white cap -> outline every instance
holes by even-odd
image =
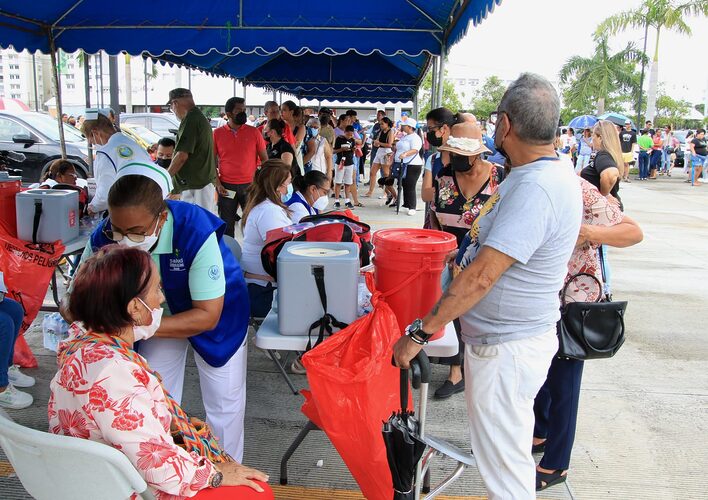
[[[117,173],[117,179],[127,175],[142,175],[150,178],[156,182],[162,190],[163,198],[167,198],[173,189],[172,179],[167,170],[155,164],[140,162],[131,162],[121,167]]]
[[[401,119],[400,124],[402,126],[409,126],[415,129],[417,128],[417,124],[416,120],[411,117],[406,117]]]

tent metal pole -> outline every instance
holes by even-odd
[[[115,119],[115,125],[119,126],[120,109],[119,92],[118,69],[118,61],[116,55],[109,55],[109,77],[110,93],[109,91],[110,106],[114,113]]]
[[[105,107],[104,97],[103,66],[103,54],[100,50],[98,54],[99,62],[99,69],[100,73],[99,75],[100,85],[100,104],[101,108]]]
[[[437,56],[433,56],[433,62],[431,70],[432,72],[431,76],[431,80],[430,99],[431,109],[437,108],[436,100],[437,98],[437,79],[438,73],[437,69],[438,65],[438,60]]]
[[[84,84],[85,98],[85,105],[87,109],[91,107],[90,84],[90,79],[89,62],[90,58],[86,52],[82,51],[81,54],[83,61]]]
[[[145,113],[149,112],[148,109],[148,87],[147,66],[147,58],[143,59],[144,82],[144,95]]]
[[[35,111],[39,111],[38,91],[37,84],[37,77],[36,62],[35,53],[32,54],[33,77],[34,96],[35,100]]]
[[[247,85],[245,81],[242,83],[243,87],[243,95],[244,103],[245,103],[247,96]],[[234,81],[234,86],[235,84],[235,79]]]
[[[56,95],[55,99],[56,103],[57,119],[59,127],[60,144],[62,157],[63,159],[67,159],[65,138],[62,117],[62,103],[61,94],[60,79],[57,62],[57,54],[54,36],[51,28],[47,28],[47,32],[48,36],[52,69],[52,78]]]
[[[416,92],[413,97],[413,117],[417,120],[419,119],[418,115],[419,111],[418,104],[418,96],[417,92]]]
[[[188,88],[191,92],[192,81],[192,77],[191,68],[187,68],[188,70]]]
[[[443,106],[443,93],[444,85],[445,67],[446,51],[446,47],[443,45],[441,48],[441,53],[439,57],[439,73],[438,77],[437,98],[437,103],[438,107]]]

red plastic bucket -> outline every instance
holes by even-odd
[[[441,296],[441,273],[444,268],[446,256],[457,247],[456,238],[451,234],[435,230],[417,229],[388,229],[378,231],[373,234],[375,275],[376,288],[383,295],[395,314],[402,330],[414,320],[427,315]]]
[[[17,234],[16,208],[15,195],[21,191],[21,177],[7,177],[0,180],[0,232],[16,238]]]

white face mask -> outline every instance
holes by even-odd
[[[329,202],[329,198],[327,195],[323,195],[318,198],[312,205],[316,210],[321,211],[325,210],[328,206]]]
[[[131,240],[125,235],[123,237],[118,243],[118,245],[134,248],[137,248],[144,251],[149,252],[152,248],[157,242],[159,237],[158,231],[159,217],[156,223],[155,229],[151,235],[146,235],[144,240],[141,242],[135,242]]]
[[[160,325],[163,312],[163,308],[150,309],[144,301],[138,297],[138,300],[151,312],[151,323],[148,325],[137,325],[133,327],[134,337],[135,342],[151,338],[156,332]]]

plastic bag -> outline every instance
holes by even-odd
[[[7,296],[20,303],[25,311],[25,315],[19,336],[16,341],[13,362],[22,367],[30,368],[37,367],[37,362],[25,340],[23,334],[31,325],[43,303],[52,276],[65,248],[61,242],[35,244],[19,240],[8,235],[0,233],[0,269],[4,274],[5,283],[9,291]]]
[[[366,273],[367,284],[374,293],[371,299],[373,311],[330,337],[303,356],[302,363],[306,368],[310,391],[303,391],[306,401],[301,410],[308,418],[325,432],[337,450],[360,487],[363,494],[369,500],[389,500],[393,495],[392,479],[387,460],[385,445],[381,435],[381,425],[400,405],[400,371],[391,364],[393,343],[402,335],[394,313],[374,289],[373,275]]]
[[[42,322],[43,344],[46,349],[56,352],[58,351],[58,344],[68,337],[69,324],[65,321],[59,313],[55,312],[56,313],[46,314]]]

